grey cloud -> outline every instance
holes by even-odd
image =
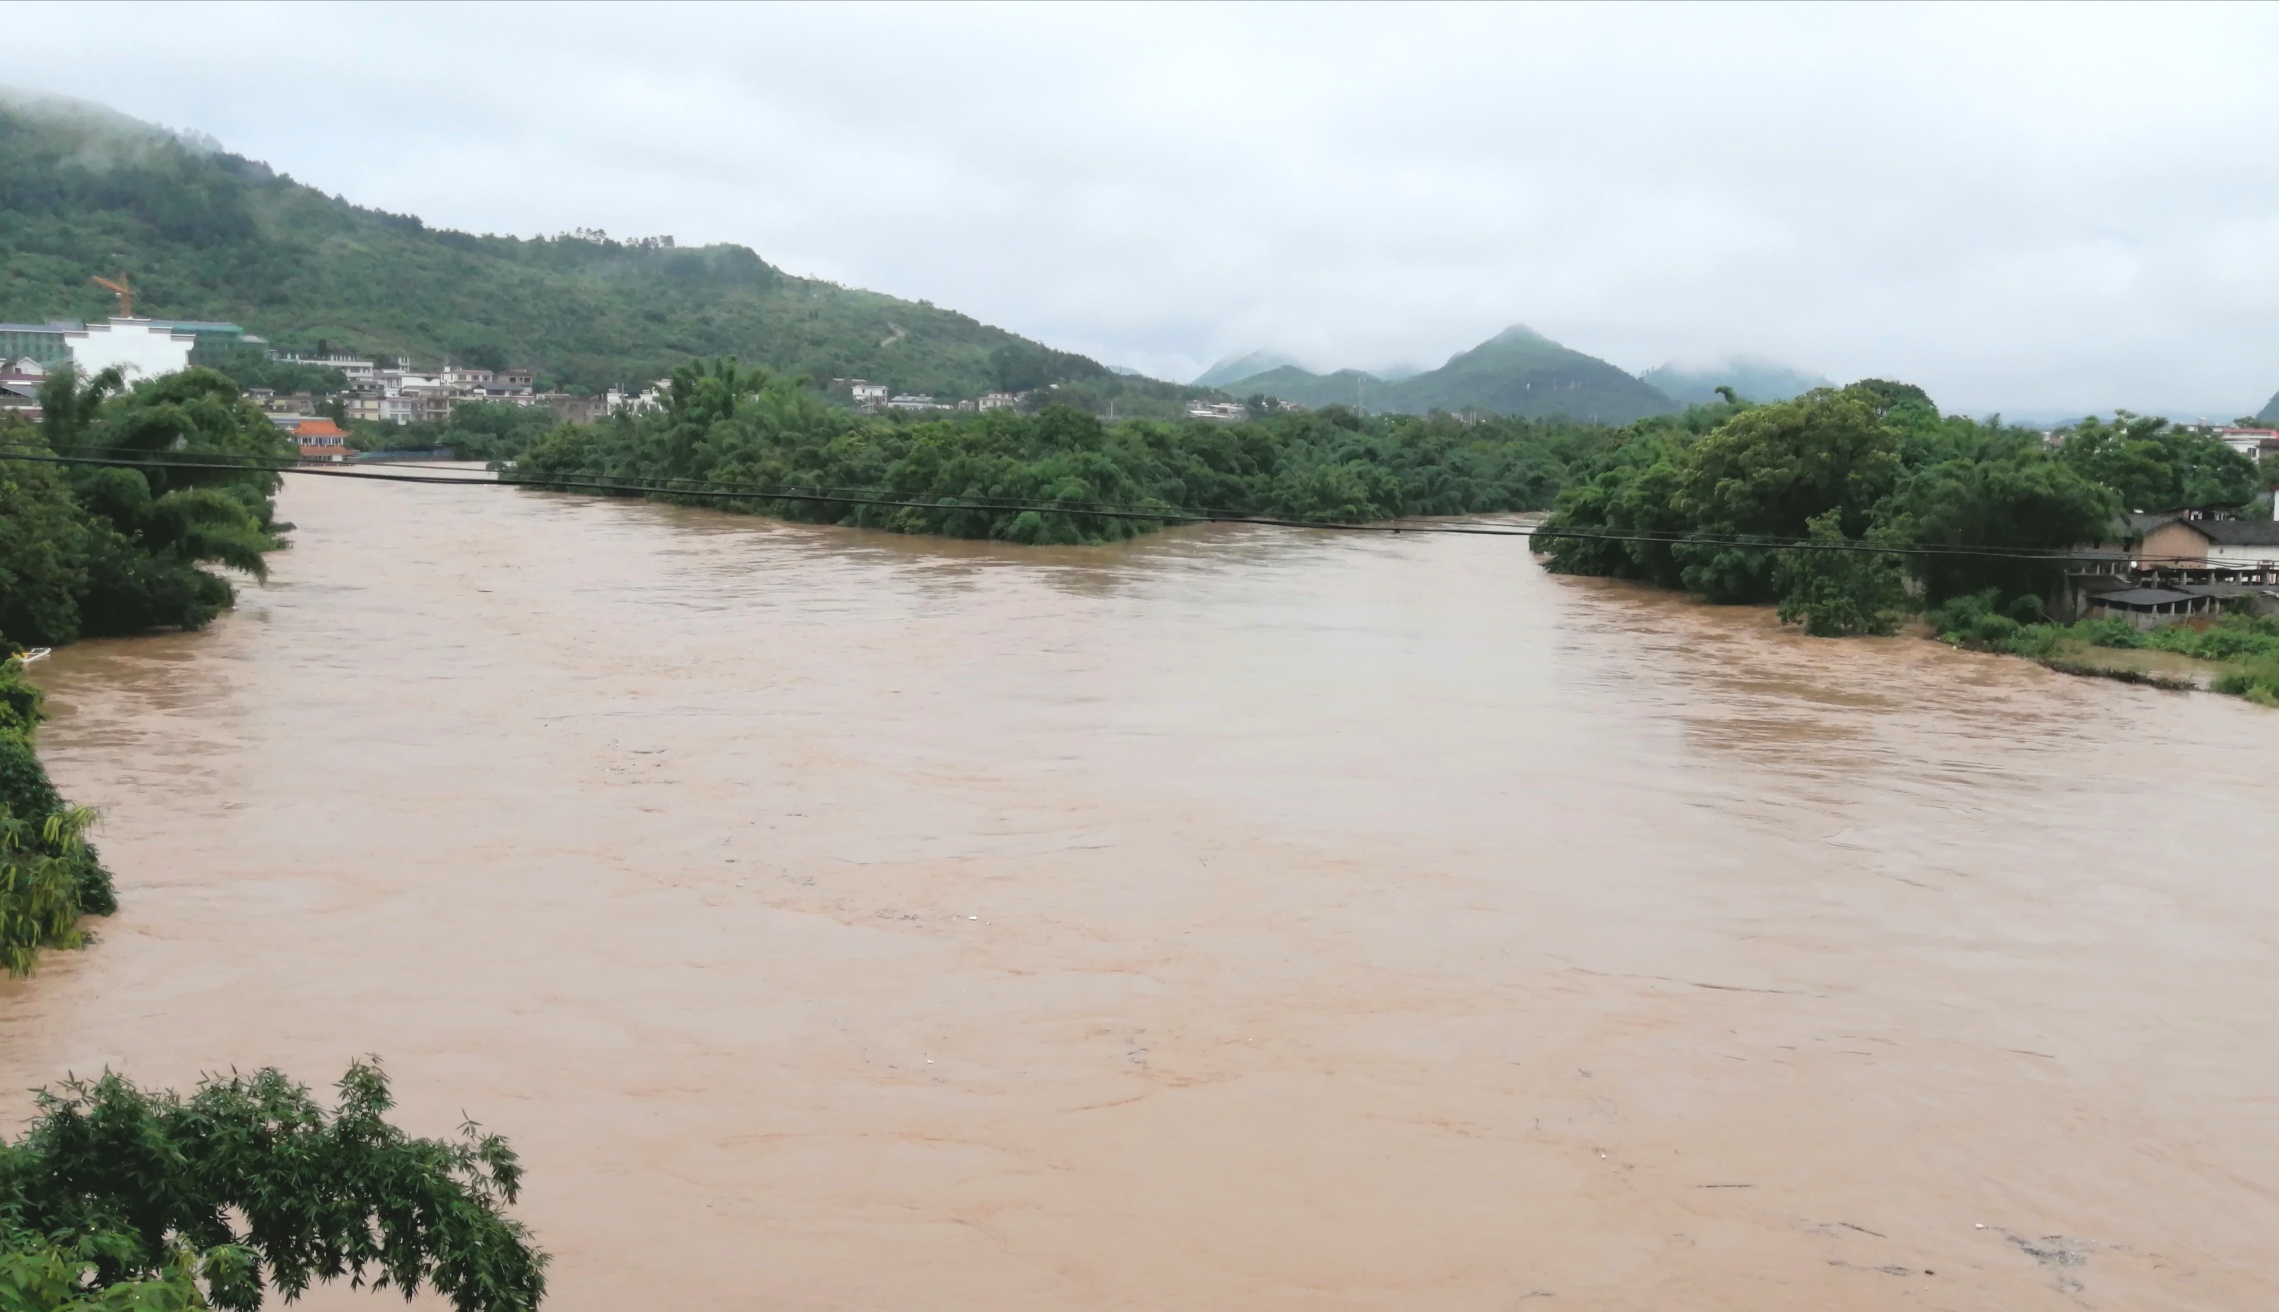
[[[1232,351],[1273,347],[1318,366],[1433,363],[1515,321],[1636,370],[1673,358],[1753,351],[1840,379],[1873,374],[1917,380],[1949,407],[2035,411],[2123,406],[2225,417],[2257,407],[2279,384],[2279,182],[2267,166],[2279,120],[2279,13],[2243,8],[1365,7],[336,8],[57,9],[18,29],[18,79],[215,136],[329,191],[454,227],[528,233],[582,226],[744,243],[791,270],[940,303],[1101,358],[1183,378]]]

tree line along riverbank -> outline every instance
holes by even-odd
[[[2268,518],[2270,482],[2277,476],[2211,436],[2176,430],[2164,420],[2127,415],[2085,420],[2053,450],[2037,430],[1943,414],[1913,386],[1872,380],[1734,413],[1706,431],[1638,425],[1589,458],[1560,496],[1535,541],[1553,571],[1638,580],[1719,603],[1777,605],[1780,618],[1818,636],[1889,634],[1918,613],[1948,642],[2066,664],[2083,647],[2151,647],[2223,663],[2215,687],[2268,702],[2279,683],[2279,620],[2229,615],[2203,636],[2194,627],[2143,635],[2118,620],[2056,625],[2048,613],[2071,551],[2118,539],[2123,510],[2192,507]]]
[[[1355,522],[1547,508],[1584,460],[1617,440],[1618,428],[1556,419],[1366,416],[1341,406],[1298,412],[1261,400],[1248,423],[1109,421],[1069,408],[918,421],[857,415],[829,404],[798,381],[722,362],[674,369],[659,409],[586,426],[559,426],[535,440],[505,467],[505,478],[532,485],[574,487],[583,480],[652,489],[652,495],[801,521],[1037,545],[1098,543],[1127,538],[1202,512],[1324,522]],[[850,493],[917,504],[873,505],[797,493]]]

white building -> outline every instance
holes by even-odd
[[[603,403],[607,413],[621,413],[642,414],[665,410],[671,383],[670,377],[657,381],[639,395],[632,395],[615,388],[608,389],[603,398]]]
[[[282,363],[336,369],[342,372],[348,382],[353,384],[373,381],[377,368],[375,362],[341,354],[334,354],[321,356],[287,353],[275,357]]]
[[[978,399],[977,408],[983,411],[1002,409],[1010,410],[1016,408],[1019,398],[1015,393],[998,391],[985,394]]]
[[[29,415],[38,412],[38,392],[48,371],[35,359],[25,357],[14,361],[0,360],[0,410]]]
[[[1230,423],[1247,421],[1250,417],[1247,407],[1241,403],[1193,401],[1187,406],[1186,413],[1188,418]]]
[[[419,407],[417,400],[398,394],[385,394],[377,391],[363,390],[344,399],[345,412],[350,419],[373,423],[410,424],[417,416]]]
[[[114,318],[65,334],[72,359],[84,376],[117,365],[130,383],[167,375],[188,368],[190,351],[196,345],[197,335],[144,319]]]
[[[2279,449],[2279,430],[2231,427],[2218,430],[2215,435],[2236,451],[2253,459],[2268,451]]]

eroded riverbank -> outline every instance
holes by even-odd
[[[299,545],[210,633],[76,647],[40,668],[58,714],[42,745],[66,793],[99,806],[124,908],[97,945],[0,992],[0,1066],[14,1089],[110,1064],[151,1082],[270,1062],[324,1080],[356,1052],[384,1053],[417,1128],[447,1131],[463,1109],[511,1136],[532,1170],[525,1215],[557,1256],[550,1306],[860,1308],[2255,1307],[2279,1293],[2265,1262],[2276,1206],[2279,898],[2265,870],[2273,721],[2257,706],[2125,688],[1899,638],[1831,645],[1779,632],[1769,618],[1543,573],[1513,540],[1207,531],[1069,553],[887,538],[619,502],[311,479],[285,493]]]

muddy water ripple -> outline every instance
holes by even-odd
[[[415,1129],[447,1132],[463,1109],[512,1138],[531,1168],[524,1214],[557,1257],[551,1307],[860,1309],[2243,1308],[2279,1305],[2279,869],[2279,716],[2230,700],[2119,687],[1905,640],[1817,644],[1763,617],[1543,574],[1511,540],[1187,531],[1112,550],[1047,552],[911,541],[616,502],[310,480],[285,495],[299,544],[209,633],[81,645],[40,668],[59,712],[42,745],[68,795],[98,806],[125,907],[94,946],[0,991],[0,1083],[17,1090],[108,1065],[156,1083],[265,1062],[327,1080],[355,1053],[383,1053]],[[370,1296],[326,1291],[316,1307],[380,1306]]]

